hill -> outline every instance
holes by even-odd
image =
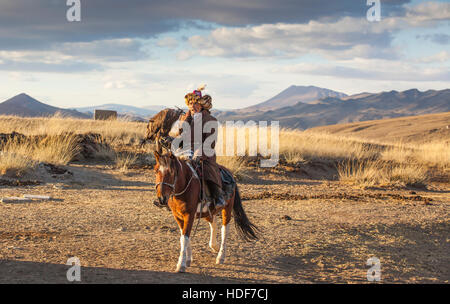
[[[365,139],[388,141],[394,142],[398,141],[407,142],[428,142],[438,140],[447,139],[450,143],[450,112],[433,114],[380,120],[376,120],[354,123],[342,124],[317,127],[307,130],[307,132],[324,132],[337,135],[354,136]]]
[[[311,86],[297,86],[293,85],[266,101],[253,106],[242,109],[242,111],[264,111],[271,110],[294,105],[300,102],[305,103],[309,103],[325,97],[334,97],[341,98],[347,96],[346,94],[334,91],[328,89]]]
[[[0,104],[0,115],[11,115],[25,117],[46,117],[55,115],[56,113],[60,113],[61,115],[66,116],[80,118],[91,118],[87,115],[74,110],[72,110],[55,107],[42,103],[28,95],[24,93],[22,93],[7,100]]]
[[[311,104],[297,103],[296,105],[273,110],[256,112],[234,111],[223,112],[218,115],[218,120],[223,121],[229,120],[280,121],[280,126],[291,128],[306,129],[318,126],[384,119],[417,115],[446,112],[450,111],[450,89],[437,91],[433,89],[423,92],[414,89],[402,92],[392,91],[372,94],[368,93],[342,98],[332,97],[328,97],[309,103]]]

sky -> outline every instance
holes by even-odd
[[[0,102],[23,92],[43,102],[57,107],[72,108],[114,103],[143,107],[152,105],[183,106],[185,94],[203,84],[207,85],[206,93],[212,95],[214,108],[233,109],[245,107],[265,101],[292,85],[312,85],[350,94],[417,88],[421,90],[450,88],[450,1],[380,0],[381,20],[372,22],[367,19],[367,12],[373,5],[367,5],[367,0],[245,0],[126,0],[80,0],[80,21],[68,22],[66,12],[77,4],[67,5],[66,0],[1,0],[0,5]]]

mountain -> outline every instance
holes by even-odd
[[[64,109],[52,106],[42,103],[28,95],[24,93],[22,93],[7,100],[0,104],[0,115],[12,115],[24,117],[47,117],[55,115],[56,113],[60,113],[61,115],[66,116],[80,118],[90,118],[90,116],[79,112],[75,110]]]
[[[284,127],[293,128],[305,129],[318,126],[356,122],[426,114],[446,112],[450,111],[450,89],[442,90],[438,91],[432,90],[421,92],[416,89],[400,92],[394,91],[378,93],[365,93],[343,98],[331,97],[326,97],[308,104],[304,103],[298,103],[295,105],[267,111],[262,111],[250,113],[238,110],[219,113],[217,118],[221,121],[233,120],[276,121],[280,121],[280,126]]]
[[[308,103],[327,97],[335,97],[340,98],[348,96],[344,93],[333,91],[328,89],[311,86],[297,86],[293,85],[280,93],[268,100],[259,104],[242,109],[240,110],[246,112],[261,111],[265,111],[272,110],[289,106],[293,106],[300,102],[304,103]]]
[[[76,110],[81,112],[93,114],[95,109],[104,110],[111,110],[116,111],[120,114],[135,116],[140,117],[145,117],[152,116],[159,112],[158,110],[149,109],[119,104],[105,104],[103,105],[87,107],[76,108]]]

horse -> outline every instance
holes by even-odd
[[[258,228],[250,222],[243,208],[242,202],[237,184],[235,183],[232,195],[226,200],[225,206],[219,209],[214,208],[214,204],[208,203],[204,205],[201,199],[202,186],[202,182],[193,165],[184,160],[177,157],[170,153],[162,155],[155,151],[156,165],[154,169],[156,174],[156,180],[155,185],[158,199],[162,205],[167,203],[180,229],[180,243],[181,247],[178,262],[176,268],[176,272],[185,272],[187,267],[191,266],[192,258],[192,252],[190,238],[195,218],[196,219],[204,218],[209,224],[210,228],[210,235],[209,246],[213,252],[218,253],[216,259],[216,264],[223,264],[225,261],[226,249],[226,241],[233,212],[234,215],[236,229],[243,240],[248,241],[258,240]],[[222,215],[221,242],[219,246],[217,239],[217,231],[216,218],[220,211]]]

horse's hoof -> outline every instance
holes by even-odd
[[[186,267],[190,267],[191,265],[191,260],[187,260],[186,263]]]
[[[176,268],[176,272],[179,273],[184,273],[186,271],[186,267],[184,266],[179,266]]]
[[[223,264],[224,264],[225,260],[224,258],[217,258],[216,260],[216,264],[220,264],[218,265]]]

